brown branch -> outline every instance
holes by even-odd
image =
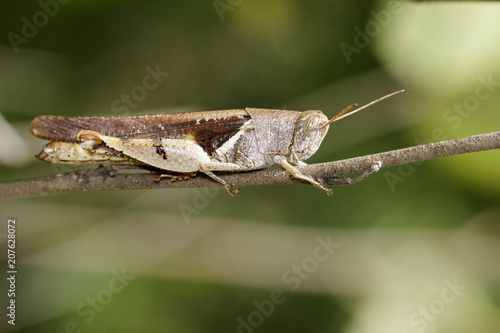
[[[69,192],[104,190],[146,189],[169,188],[219,186],[219,184],[204,176],[198,176],[186,180],[172,182],[167,180],[155,181],[153,173],[139,173],[110,175],[111,167],[103,167],[93,170],[84,170],[48,177],[14,181],[0,184],[0,199],[5,199],[55,194]],[[298,168],[304,173],[331,184],[335,184],[334,178],[368,170],[376,161],[382,161],[382,167],[387,167],[417,162],[435,158],[500,148],[500,131],[463,138],[433,143],[337,161],[310,165]],[[251,172],[227,173],[219,173],[220,177],[229,182],[240,186],[255,185],[304,183],[305,182],[291,177],[289,173],[280,168],[270,168]]]

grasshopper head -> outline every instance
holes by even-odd
[[[320,111],[308,111],[301,113],[296,122],[292,146],[289,160],[294,163],[305,160],[311,156],[316,152],[328,130],[330,124],[334,122],[354,114],[378,102],[405,91],[404,89],[386,95],[363,106],[350,112],[350,110],[358,105],[357,104],[353,104],[347,107],[330,120]]]
[[[313,111],[306,111],[301,113],[296,122],[295,127],[292,147],[291,148],[291,156],[290,161],[296,163],[307,159],[313,155],[317,151],[329,128],[328,119],[321,111],[317,110]]]

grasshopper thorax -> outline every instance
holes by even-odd
[[[291,147],[291,152],[290,161],[294,163],[305,160],[312,156],[318,149],[328,130],[329,126],[324,126],[324,124],[328,122],[328,118],[319,110],[312,111],[306,111],[301,113],[296,122],[295,127],[292,146]]]

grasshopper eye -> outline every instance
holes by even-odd
[[[315,114],[310,114],[304,119],[303,130],[304,134],[309,137],[314,133],[316,132],[318,128],[321,121],[321,119],[319,115]]]

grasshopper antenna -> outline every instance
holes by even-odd
[[[363,106],[348,113],[345,113],[348,111],[357,106],[359,104],[353,104],[347,107],[327,122],[320,125],[322,127],[328,126],[330,124],[334,122],[342,119],[352,115],[366,108],[383,100],[388,98],[405,91],[404,89],[397,91],[384,96],[373,101]]]

